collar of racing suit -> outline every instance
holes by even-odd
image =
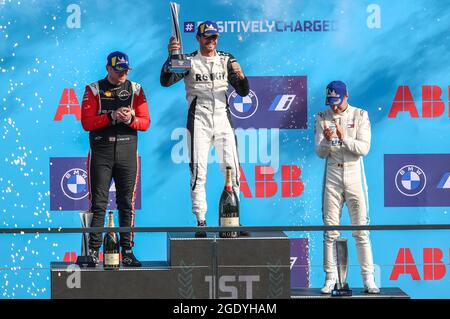
[[[210,62],[218,63],[220,60],[220,58],[217,52],[217,50],[214,51],[214,56],[203,56],[200,51],[199,49],[197,53],[201,60],[207,63],[212,63]]]
[[[350,104],[348,104],[346,109],[344,109],[346,110],[340,113],[334,113],[330,108],[331,113],[333,116],[333,118],[338,118],[346,116],[350,113],[350,109],[353,108]]]

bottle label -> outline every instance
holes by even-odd
[[[230,227],[239,226],[239,217],[227,217],[223,218],[224,217],[220,218],[220,226],[226,227]]]
[[[329,127],[333,132],[333,134],[330,141],[332,146],[342,146],[342,142],[338,137],[336,131],[337,133],[337,128],[335,122],[331,121],[333,122],[330,122]]]
[[[109,254],[111,253],[105,253],[104,256],[104,265],[109,266],[109,265],[114,266],[119,265],[120,262],[119,253],[115,253]]]

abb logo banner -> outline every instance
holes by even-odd
[[[54,121],[61,121],[64,116],[70,114],[75,116],[77,121],[81,121],[81,107],[77,97],[73,88],[65,88],[63,92],[58,106],[54,117]]]
[[[421,263],[417,264],[411,252],[410,248],[400,248],[397,255],[396,261],[390,276],[390,280],[398,280],[400,276],[408,276],[413,280],[417,281],[422,279],[425,280],[440,280],[446,275],[446,266],[443,260],[443,251],[438,248],[423,248],[422,257],[423,258]],[[422,268],[422,278],[418,269]]]
[[[442,116],[445,110],[445,102],[441,99],[442,93],[442,89],[438,86],[426,85],[422,87],[422,118],[434,118]],[[419,114],[413,97],[410,90],[409,86],[399,86],[393,101],[388,117],[391,118],[396,118],[399,112],[408,112],[412,118],[418,118]],[[448,88],[448,96],[450,100],[450,86]],[[448,115],[450,118],[450,102],[449,100],[449,108]]]
[[[241,174],[240,179],[240,190],[246,198],[256,197],[257,198],[269,198],[274,196],[281,191],[281,197],[298,197],[304,192],[304,183],[300,180],[301,172],[300,167],[293,165],[283,165],[281,168],[281,182],[277,182],[275,178],[275,171],[273,167],[269,166],[255,166],[254,175],[255,173],[254,194],[252,192],[248,183],[242,167],[240,169]]]

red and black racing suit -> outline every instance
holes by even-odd
[[[107,207],[110,186],[112,178],[114,178],[116,190],[116,202],[119,213],[119,226],[124,227],[134,227],[135,212],[136,185],[138,180],[139,164],[137,150],[137,130],[144,131],[149,128],[150,120],[147,101],[143,89],[139,84],[128,80],[124,83],[119,85],[113,85],[106,78],[86,86],[82,104],[82,114],[81,119],[83,128],[89,132],[90,150],[87,164],[90,206],[90,211],[94,214],[90,227],[104,227],[105,212]],[[112,112],[120,108],[130,106],[134,114],[129,124],[117,123],[113,120]],[[124,249],[133,247],[133,233],[120,233],[120,244]],[[98,249],[102,243],[102,233],[91,233],[89,243],[90,249]]]

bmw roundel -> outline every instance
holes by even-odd
[[[86,171],[82,169],[78,168],[73,168],[66,172],[63,176],[61,180],[61,188],[64,194],[69,198],[73,200],[80,200],[84,198],[88,195],[88,177]]]
[[[242,97],[237,94],[236,91],[233,91],[228,98],[228,103],[230,107],[230,111],[234,117],[241,119],[245,119],[250,117],[254,115],[257,110],[258,106],[258,99],[255,93],[251,89],[247,96]]]
[[[406,196],[415,196],[421,193],[425,188],[427,180],[424,171],[419,167],[415,165],[406,165],[398,170],[395,178],[395,182],[396,186],[400,193]]]

